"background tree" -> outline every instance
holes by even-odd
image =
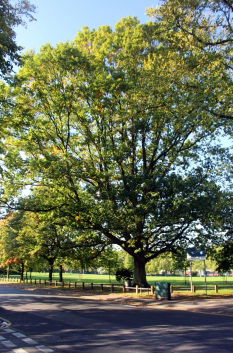
[[[1,258],[1,264],[7,264],[9,270],[12,264],[20,266],[20,278],[23,279],[24,275],[25,262],[27,262],[30,258],[30,253],[28,252],[29,248],[28,249],[27,239],[23,239],[22,242],[19,239],[19,234],[20,228],[19,224],[22,219],[22,213],[18,212],[12,212],[6,215],[0,222],[0,234],[1,242],[0,240]]]
[[[125,255],[124,263],[124,267],[132,271],[133,271],[134,267],[134,260],[132,256],[127,253]]]
[[[65,215],[60,213],[55,206],[45,212],[41,212],[41,204],[46,209],[47,203],[52,204],[52,199],[49,199],[48,194],[44,188],[42,194],[41,189],[37,187],[37,193],[26,198],[20,199],[20,205],[23,210],[19,212],[11,213],[11,220],[5,224],[4,230],[7,236],[3,245],[4,251],[14,248],[14,253],[16,248],[19,259],[24,259],[23,264],[23,270],[26,265],[28,270],[35,266],[35,258],[39,264],[45,260],[49,266],[49,280],[52,281],[52,276],[54,267],[59,265],[60,273],[60,281],[62,281],[62,263],[68,264],[71,262],[79,260],[83,266],[91,263],[95,259],[104,251],[108,244],[99,236],[97,232],[93,232],[82,230],[78,232],[72,223],[72,219],[68,219]],[[24,210],[26,206],[30,208],[37,207],[37,213]],[[110,249],[107,254],[110,256]]]
[[[222,226],[223,232],[219,233],[215,240],[215,246],[211,250],[211,256],[216,262],[216,270],[224,273],[229,271],[233,269],[233,242],[232,238],[233,232],[232,215],[233,217],[232,199],[229,194],[227,205],[224,210],[222,216],[223,222],[223,228]]]
[[[185,284],[186,282],[186,272],[190,267],[190,261],[187,260],[187,253],[185,248],[179,248],[176,253],[172,255],[173,261],[173,265],[175,270],[180,270],[183,272],[185,279]]]
[[[149,274],[159,274],[159,268],[160,256],[156,257],[158,258],[153,259],[146,264],[146,272]]]
[[[225,273],[228,272],[233,269],[233,243],[232,241],[228,241],[223,247],[217,249],[217,250],[214,257],[215,257],[216,265],[216,270],[221,273]]]
[[[31,4],[28,0],[20,0],[16,2],[15,0],[1,0],[0,7],[0,29],[1,33],[0,38],[0,75],[7,76],[12,70],[14,65],[19,65],[21,61],[21,57],[20,52],[23,48],[17,44],[16,39],[16,34],[14,28],[20,25],[26,25],[24,18],[28,19],[30,21],[35,20],[32,14],[35,12],[35,6]]]
[[[29,0],[1,0],[0,3],[0,78],[8,80],[13,70],[14,65],[20,66],[21,62],[21,51],[23,48],[17,44],[15,28],[20,25],[26,26],[26,20],[32,21],[36,19],[33,17],[36,7],[29,2]],[[1,131],[0,135],[1,139],[0,146],[0,176],[1,180],[0,187],[0,213],[5,214],[4,206],[6,202],[5,198],[2,198],[2,180],[3,178],[2,171],[4,167],[4,162],[2,162],[2,155],[5,153],[6,147],[3,142],[2,137],[6,137],[5,125],[9,123],[7,115],[1,116]],[[1,87],[0,100],[0,110],[6,104],[8,103],[7,93],[2,82],[0,82]]]
[[[88,263],[94,258],[98,256],[106,245],[100,245],[100,242],[94,234],[87,236],[85,233],[85,240],[83,240],[83,234],[78,234],[72,227],[67,224],[67,220],[63,217],[60,217],[54,210],[53,212],[39,213],[25,212],[23,222],[21,225],[21,238],[25,240],[28,239],[31,247],[30,255],[47,261],[49,268],[49,281],[52,281],[53,271],[55,265],[60,265],[60,271],[62,271],[61,263],[65,260],[65,262],[71,261],[78,259],[86,263]],[[60,281],[62,281],[62,272],[60,272]]]
[[[49,262],[49,277],[52,281],[52,272],[55,259],[59,256],[56,254],[60,251],[59,234],[54,224],[49,224],[42,220],[35,214],[31,212],[22,212],[11,213],[9,217],[7,217],[7,223],[5,220],[1,221],[2,225],[0,229],[1,239],[2,237],[1,244],[2,248],[10,261],[13,257],[17,258],[21,266],[21,280],[24,276],[25,266],[29,269],[37,258],[37,261],[42,258]]]
[[[101,272],[106,272],[109,276],[109,281],[111,284],[111,275],[115,275],[117,269],[119,268],[118,255],[117,251],[111,246],[108,246],[101,252],[99,256],[92,260],[90,260],[89,265],[90,265],[97,270],[101,270]]]

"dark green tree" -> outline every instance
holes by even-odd
[[[216,262],[217,265],[216,270],[224,273],[229,271],[233,269],[233,244],[232,240],[224,244],[223,247],[217,249],[215,253],[214,258]]]
[[[4,77],[12,71],[14,65],[19,65],[21,62],[21,53],[22,47],[17,44],[16,37],[15,27],[22,25],[26,26],[25,18],[30,21],[35,19],[32,14],[35,12],[35,6],[31,4],[28,0],[21,0],[17,1],[11,0],[1,0],[0,3],[0,75]]]
[[[172,254],[173,264],[174,271],[175,270],[179,270],[183,271],[185,279],[185,284],[186,282],[186,272],[187,270],[190,266],[190,261],[187,260],[187,256],[186,249],[184,248],[179,248],[181,249],[177,249],[176,253]]]

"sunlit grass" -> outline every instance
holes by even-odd
[[[192,277],[192,283],[196,288],[196,292],[191,292],[190,277],[186,276],[186,278],[182,276],[147,276],[147,281],[151,286],[155,286],[156,282],[167,282],[174,287],[173,297],[188,297],[192,298],[199,297],[212,297],[233,295],[233,277],[206,277],[207,291],[204,286],[205,282],[205,277]],[[95,293],[100,292],[100,286],[95,286],[98,284],[108,285],[105,289],[105,294],[110,292],[109,284],[122,285],[124,282],[117,282],[115,276],[95,274],[62,273],[64,282],[70,282],[72,283],[76,282],[78,291],[82,289],[82,282],[85,282],[85,289],[90,291],[91,288],[90,283],[94,284],[94,289]],[[48,279],[48,273],[32,272],[31,277],[33,282],[35,280],[42,280],[42,286],[44,286],[43,281]],[[129,293],[125,293],[125,295],[144,297],[151,297],[150,292],[142,291],[141,294],[136,295],[134,290]],[[59,273],[53,273],[53,280],[54,282],[59,280]],[[65,291],[70,290],[67,283],[63,289],[60,285],[60,289]],[[114,291],[123,293],[121,287],[116,287]],[[215,292],[215,286],[218,285],[218,293]],[[19,276],[13,276],[12,274],[11,278],[19,278]],[[28,279],[30,279],[30,275],[28,272]]]
[[[103,284],[110,284],[108,283],[116,284],[120,284],[116,280],[115,276],[104,275],[100,274],[89,274],[67,273],[63,273],[63,280],[66,282],[81,282],[98,284],[102,283]],[[156,282],[168,282],[174,286],[179,286],[183,288],[187,287],[188,290],[190,287],[190,277],[174,276],[147,276],[147,280],[150,285],[155,285]],[[213,285],[211,286],[218,285],[221,289],[221,286],[233,285],[233,277],[225,277],[207,277],[206,280],[207,285]],[[32,279],[40,280],[38,279],[44,280],[48,280],[48,273],[36,272],[32,272],[31,277]],[[199,284],[203,286],[205,281],[204,277],[198,277],[194,276],[196,277],[192,277],[192,284],[198,286]],[[59,274],[54,272],[53,277],[53,281],[59,281]],[[10,276],[14,278],[19,278],[19,275],[15,276]],[[30,277],[28,272],[28,278]]]

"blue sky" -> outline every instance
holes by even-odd
[[[116,22],[128,15],[137,17],[141,23],[147,22],[149,18],[144,13],[149,6],[158,6],[159,0],[85,0],[31,0],[29,1],[37,6],[37,12],[35,16],[37,20],[36,22],[29,22],[26,29],[21,26],[16,28],[17,38],[17,43],[25,48],[24,51],[31,49],[39,51],[41,46],[49,42],[51,45],[55,45],[59,42],[64,42],[68,40],[73,40],[80,29],[84,26],[88,26],[91,28],[97,28],[102,25],[110,25],[113,29]]]

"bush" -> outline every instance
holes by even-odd
[[[122,280],[131,280],[133,277],[133,272],[130,270],[126,268],[121,268],[116,271],[116,279],[119,283]]]

